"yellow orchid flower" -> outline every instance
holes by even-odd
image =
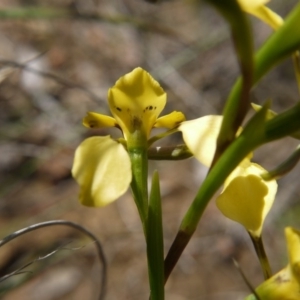
[[[108,90],[108,103],[113,117],[92,112],[87,113],[87,116],[83,120],[83,124],[87,127],[92,128],[115,127],[119,128],[122,132],[125,139],[127,149],[144,148],[148,147],[147,143],[152,127],[164,127],[170,129],[175,128],[181,122],[185,120],[184,115],[180,112],[174,112],[168,115],[158,118],[166,103],[166,94],[158,82],[153,79],[150,74],[141,68],[136,68],[131,72],[120,78],[113,87]],[[73,177],[75,178],[80,186],[80,201],[83,205],[90,206],[103,206],[115,200],[125,193],[130,184],[132,178],[131,163],[129,155],[123,145],[114,140],[109,136],[103,137],[94,137],[86,139],[76,150],[72,172]]]
[[[260,166],[250,161],[252,154],[249,154],[229,176],[225,181],[223,190],[216,200],[217,205],[221,212],[227,217],[241,224],[254,236],[260,237],[264,220],[273,203],[277,189],[277,184],[275,180],[269,181],[264,181],[259,175],[266,171]],[[221,128],[222,116],[216,116],[210,115],[194,120],[183,122],[178,128],[183,134],[183,139],[190,150],[199,161],[208,167],[211,165],[216,148],[217,137]]]
[[[238,0],[238,2],[242,9],[243,10],[248,13],[253,15],[260,19],[264,22],[266,23],[275,30],[277,30],[283,23],[283,19],[277,14],[267,7],[267,6],[264,5],[270,1],[268,0]]]
[[[300,300],[300,231],[290,227],[285,228],[285,233],[287,244],[289,263],[286,267],[270,278],[261,284],[256,290],[257,295],[260,300]],[[257,299],[254,295],[250,295],[244,300],[253,300]]]

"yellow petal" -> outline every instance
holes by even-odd
[[[216,201],[218,207],[223,214],[230,219],[239,223],[242,225],[255,236],[260,236],[261,234],[263,223],[265,218],[272,206],[277,190],[277,184],[275,180],[265,182],[259,175],[265,171],[260,165],[252,163],[244,163],[236,168],[230,175],[225,182],[224,189],[218,197]]]
[[[275,30],[279,28],[283,23],[283,19],[280,16],[264,5],[266,3],[270,1],[262,0],[238,0],[238,2],[243,10],[248,13],[253,15],[260,19],[264,22],[266,23]]]
[[[163,109],[166,103],[166,94],[157,81],[152,78],[150,74],[141,68],[136,68],[131,72],[120,78],[112,88],[108,91],[108,98],[110,109],[117,122],[123,131],[125,138],[126,138],[137,130],[141,130],[149,138],[150,131],[153,127],[159,115]]]
[[[181,112],[175,111],[171,113],[162,117],[158,118],[154,125],[154,127],[159,128],[161,127],[164,128],[172,129],[177,127],[180,123],[186,120],[185,115]]]
[[[287,227],[286,229],[285,227],[285,234],[287,242],[288,250],[289,262],[294,274],[300,285],[300,235],[300,231],[295,229],[291,227]],[[296,268],[293,267],[296,266]]]
[[[261,6],[269,2],[271,0],[237,0],[237,1],[243,10],[252,9],[257,8],[255,7]]]
[[[183,139],[188,148],[201,163],[208,167],[211,165],[212,161],[216,148],[216,141],[220,130],[223,117],[215,115],[209,115],[193,120],[184,122],[180,125],[178,129],[183,133]]]
[[[102,137],[91,137],[82,142],[76,150],[75,155],[74,162],[72,170],[72,174],[80,186],[80,201],[83,205],[95,207],[106,205],[115,200],[125,193],[131,181],[131,163],[128,154],[122,145],[111,139],[109,135]]]
[[[83,121],[83,125],[89,128],[94,128],[113,127],[117,127],[117,124],[115,119],[109,116],[104,115],[92,112],[88,112],[86,116],[84,117]]]

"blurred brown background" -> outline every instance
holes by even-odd
[[[81,125],[81,120],[87,111],[109,113],[106,101],[107,90],[121,76],[138,66],[145,68],[157,79],[168,93],[168,103],[163,113],[180,110],[190,119],[209,114],[220,114],[228,93],[238,74],[238,68],[226,24],[214,10],[203,3],[197,8],[189,1],[166,1],[156,5],[139,0],[44,0],[0,0],[0,31],[0,225],[1,238],[14,231],[38,222],[56,219],[64,219],[78,222],[96,234],[101,241],[108,261],[108,281],[107,300],[126,299],[149,299],[145,253],[145,245],[137,212],[129,193],[111,205],[97,209],[82,207],[77,200],[78,187],[70,175],[74,151],[80,142],[89,136],[110,134],[116,137],[120,135],[117,130],[88,130]],[[30,233],[0,249],[1,277],[60,247],[65,247],[47,259],[31,264],[24,274],[11,277],[0,284],[1,299],[10,300],[97,299],[100,266],[93,244],[76,231],[63,227],[54,227]],[[212,300],[241,299],[250,292],[232,262],[232,258],[236,259],[252,284],[256,285],[263,280],[259,266],[248,237],[240,226],[224,218],[218,211],[212,201],[203,217],[198,229],[171,276],[166,288],[166,300],[200,299]],[[159,169],[162,183],[165,247],[167,251],[176,233],[181,219],[192,200],[207,170],[193,159],[179,162],[150,162],[150,172]],[[265,224],[264,235],[265,244],[274,272],[280,269],[287,263],[283,229],[287,225],[300,226],[299,216],[300,212],[299,166],[280,181],[278,196]],[[295,103],[299,98],[291,61],[286,61],[269,74],[253,91],[253,101],[260,104],[271,97],[274,110],[281,111]],[[266,168],[276,167],[297,145],[296,140],[287,139],[263,147],[256,152],[254,159]],[[271,29],[251,17],[256,48],[271,34]],[[284,17],[298,0],[274,1],[269,5]],[[73,17],[50,18],[46,11],[50,8],[71,10]],[[38,12],[33,11],[25,18],[22,12],[16,13],[16,9],[33,7],[46,9]],[[173,144],[181,140],[179,135],[167,141]],[[22,65],[44,73],[37,75]],[[2,10],[15,10],[9,17]]]

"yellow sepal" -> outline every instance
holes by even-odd
[[[167,115],[161,116],[163,117],[158,118],[154,125],[154,127],[159,128],[166,128],[171,129],[175,128],[180,125],[180,123],[186,120],[185,115],[181,112],[175,111]]]
[[[131,164],[129,156],[123,145],[115,141],[109,136],[100,136],[98,137],[92,137],[83,141],[76,150],[74,160],[72,171],[72,175],[80,186],[80,191],[79,198],[81,203],[86,206],[96,207],[106,205],[117,199],[123,194],[125,193],[130,184],[132,175],[131,172]]]
[[[115,119],[109,116],[96,113],[92,112],[88,112],[86,116],[85,116],[83,120],[83,124],[85,127],[92,128],[115,127],[119,127],[118,126]]]

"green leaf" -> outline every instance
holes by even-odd
[[[164,261],[163,238],[162,218],[161,199],[159,181],[159,176],[156,170],[153,175],[148,214],[147,239],[148,268],[152,300],[164,300]]]

